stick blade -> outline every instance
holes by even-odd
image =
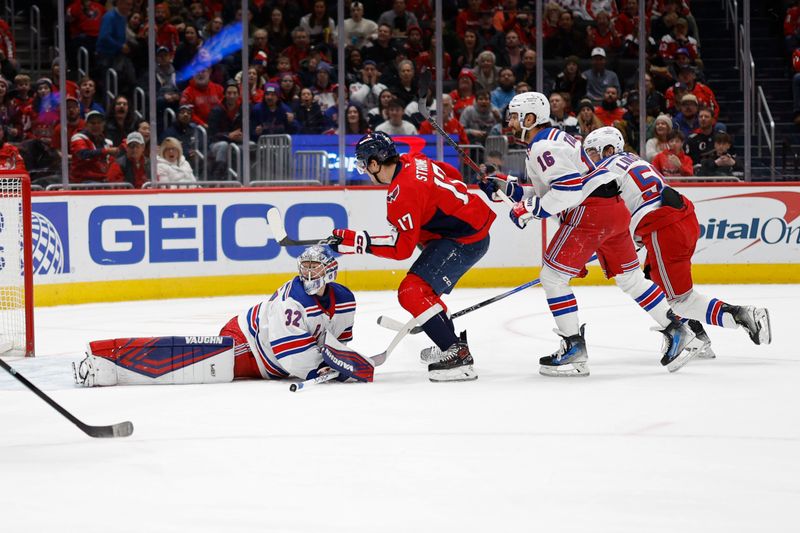
[[[267,213],[267,220],[274,238],[279,242],[287,240],[287,234],[284,227],[283,218],[279,209],[272,206]]]
[[[124,422],[107,426],[92,426],[86,425],[80,428],[88,435],[94,438],[110,438],[127,437],[132,435],[134,430],[133,424],[129,420]]]
[[[421,72],[419,76],[418,83],[418,99],[426,99],[432,79],[432,72],[430,68],[424,68]]]

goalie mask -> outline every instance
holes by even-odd
[[[298,258],[298,272],[306,293],[310,295],[316,294],[328,283],[335,281],[338,270],[338,263],[329,250],[317,244],[306,249]]]

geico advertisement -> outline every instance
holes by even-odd
[[[386,217],[386,191],[345,189],[328,190],[310,189],[301,191],[275,191],[271,190],[92,194],[88,195],[34,195],[32,206],[33,218],[34,271],[38,283],[250,274],[293,271],[302,248],[280,246],[274,238],[267,222],[266,213],[273,205],[282,211],[286,232],[294,239],[325,238],[335,228],[364,229],[375,235],[386,235],[390,230]],[[534,238],[538,225],[519,232],[508,219],[507,208],[502,204],[493,204],[499,218],[493,229],[490,253],[478,264],[482,267],[508,267],[540,265],[540,248]],[[399,262],[368,256],[348,256],[340,260],[340,267],[355,270],[379,270],[407,268],[416,254],[411,259]]]
[[[714,264],[729,263],[736,264],[759,263],[800,263],[800,187],[767,187],[731,186],[727,187],[686,187],[678,189],[694,203],[701,232],[693,260],[697,263]]]

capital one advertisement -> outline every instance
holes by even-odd
[[[695,263],[715,264],[784,263],[800,263],[800,187],[736,187],[700,188],[688,187],[680,190],[694,202],[701,231],[694,258]]]

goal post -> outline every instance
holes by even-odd
[[[32,237],[31,226],[32,219],[31,202],[30,179],[25,171],[12,170],[0,170],[0,346],[10,347],[3,355],[32,357],[34,353]]]

